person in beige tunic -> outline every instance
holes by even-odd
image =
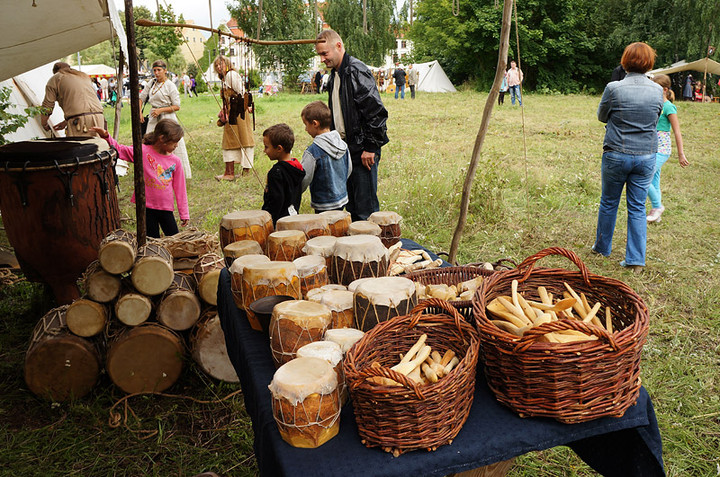
[[[51,130],[48,120],[54,108],[56,101],[64,113],[65,120],[58,124],[54,125],[53,129],[57,131],[64,129],[66,136],[72,136],[91,137],[96,135],[90,128],[95,127],[101,127],[106,129],[106,122],[103,113],[103,108],[98,98],[94,87],[89,76],[84,73],[71,68],[69,64],[62,62],[58,62],[53,67],[53,75],[47,83],[45,95],[42,105],[45,113],[40,116],[42,127],[47,131]]]
[[[227,57],[219,56],[213,61],[214,69],[222,81],[222,92],[223,106],[218,115],[218,125],[223,127],[222,151],[225,168],[224,173],[214,177],[218,180],[235,180],[235,164],[241,164],[243,169],[242,174],[247,174],[253,166],[254,148],[255,144],[252,127],[252,107],[248,105],[242,79]]]

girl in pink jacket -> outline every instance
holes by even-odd
[[[182,127],[177,123],[171,120],[165,119],[158,122],[154,130],[144,136],[142,149],[145,186],[147,236],[160,238],[160,227],[166,236],[177,234],[178,229],[174,214],[174,203],[176,199],[182,227],[189,225],[189,210],[187,197],[185,177],[180,158],[172,154],[183,135]],[[97,127],[92,129],[118,151],[119,158],[129,162],[133,162],[133,147],[119,144],[109,135],[108,131]],[[131,202],[135,202],[134,192]]]

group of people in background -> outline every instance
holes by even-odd
[[[312,145],[304,152],[301,162],[291,156],[294,140],[294,132],[285,124],[274,125],[263,132],[264,152],[275,164],[268,173],[262,209],[270,211],[274,221],[298,212],[302,192],[309,187],[312,207],[316,212],[346,208],[354,220],[364,220],[380,208],[377,193],[377,171],[383,145],[387,143],[387,115],[372,73],[366,65],[346,53],[341,37],[330,29],[319,34],[316,50],[328,70],[328,104],[318,101],[311,102],[300,113],[305,129],[313,139]],[[146,84],[140,95],[140,123],[147,123],[142,148],[146,195],[146,223],[148,236],[172,235],[179,232],[173,213],[176,201],[183,227],[190,222],[185,180],[192,176],[182,129],[176,115],[180,108],[180,93],[163,60],[152,63],[153,79]],[[47,83],[42,126],[50,130],[49,118],[56,100],[65,112],[65,121],[54,126],[55,130],[66,129],[66,136],[100,136],[119,151],[119,158],[126,162],[133,162],[132,147],[120,145],[108,133],[102,106],[89,76],[72,68],[67,63],[57,63],[54,68],[55,76]],[[222,83],[222,106],[216,123],[223,128],[222,149],[225,170],[217,180],[235,180],[235,163],[241,166],[243,175],[252,170],[255,143],[252,131],[253,104],[241,78],[228,58],[219,55],[212,64]],[[146,117],[142,112],[147,103],[151,107]],[[183,78],[185,89],[192,91],[187,80]]]
[[[509,68],[505,73],[499,90],[498,103],[500,105],[504,104],[504,97],[507,92],[509,92],[511,96],[511,104],[515,106],[516,98],[520,106],[522,106],[521,85],[524,78],[522,71],[517,66],[515,61],[511,59]]]
[[[366,219],[379,208],[377,193],[377,176],[382,147],[389,142],[386,125],[388,113],[382,102],[375,76],[365,64],[346,53],[342,39],[333,30],[325,30],[317,36],[316,51],[327,68],[328,103],[313,100],[300,113],[306,132],[314,139],[299,161],[293,157],[294,133],[285,123],[272,126],[263,131],[264,153],[275,163],[268,173],[262,208],[270,212],[275,223],[281,217],[298,213],[303,190],[310,189],[311,206],[316,212],[345,209],[350,213],[353,221]],[[602,186],[595,242],[591,249],[598,254],[609,257],[621,194],[625,188],[628,213],[626,252],[620,266],[638,270],[645,266],[647,223],[660,223],[664,209],[660,187],[661,169],[670,156],[673,136],[681,168],[690,165],[684,152],[682,136],[670,80],[667,75],[645,76],[654,65],[656,53],[647,43],[637,42],[627,46],[620,60],[625,77],[607,84],[598,108],[597,118],[606,124],[601,167]],[[166,64],[159,59],[152,66],[154,78],[140,94],[141,110],[146,102],[150,104],[147,129],[143,142],[143,165],[146,183],[148,236],[159,236],[160,228],[167,236],[178,232],[173,214],[175,198],[183,226],[189,221],[185,181],[191,173],[181,127],[175,114],[181,109],[178,87],[168,77]],[[121,159],[132,162],[132,148],[118,145],[108,134],[100,102],[89,77],[64,63],[57,63],[53,69],[54,75],[47,84],[41,119],[43,127],[50,130],[48,119],[56,100],[65,111],[65,121],[54,126],[55,131],[65,127],[67,136],[90,136],[97,134],[119,150]],[[252,132],[253,104],[240,76],[227,57],[218,56],[212,64],[222,83],[222,104],[217,123],[223,130],[222,147],[225,170],[217,180],[235,180],[235,163],[242,167],[241,176],[252,170],[255,143]],[[520,86],[524,76],[512,60],[504,78],[514,105],[516,97],[521,106]],[[404,97],[405,71],[398,66],[395,71],[396,97]],[[645,203],[649,196],[652,208],[647,214]]]

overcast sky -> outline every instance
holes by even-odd
[[[230,15],[227,9],[225,0],[156,0],[133,0],[133,7],[144,6],[148,8],[154,13],[157,9],[158,1],[163,7],[166,5],[171,5],[176,16],[182,14],[185,20],[190,20],[199,25],[210,27],[210,4],[212,4],[212,22],[213,28],[217,28],[217,25],[222,22],[226,22],[230,19]],[[124,9],[124,4],[122,0],[116,0],[116,7],[119,9]],[[208,32],[202,32],[206,37],[210,37]]]

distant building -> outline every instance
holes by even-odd
[[[200,30],[189,28],[182,28],[182,33],[183,41],[180,45],[180,50],[188,65],[193,64],[203,56],[205,43],[206,39]],[[186,24],[194,24],[193,20],[187,20]]]
[[[247,50],[246,46],[238,40],[221,34],[219,41],[217,54],[221,54],[229,58],[231,63],[236,70],[242,74],[246,67],[246,59],[248,60],[250,69],[257,69],[254,55],[250,55],[246,58]],[[219,28],[241,38],[245,35],[235,19],[231,20],[221,25]],[[219,82],[219,79],[213,70],[211,58],[211,64],[206,76],[209,82]]]
[[[405,39],[403,34],[401,33],[400,37],[396,39],[396,49],[391,51],[385,58],[385,62],[383,66],[384,68],[393,67],[398,62],[406,66],[406,61],[405,56],[411,54],[413,49],[413,43],[411,40]]]

